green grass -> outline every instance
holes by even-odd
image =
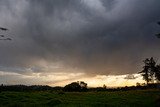
[[[160,90],[143,90],[135,91],[137,90],[133,90],[131,91],[126,91],[106,92],[67,92],[64,94],[60,94],[57,92],[1,92],[0,95],[0,106],[3,107],[155,107],[157,102],[156,100],[160,99]]]

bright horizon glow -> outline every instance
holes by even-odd
[[[41,85],[58,86],[64,86],[72,82],[81,81],[83,81],[87,83],[88,85],[88,87],[101,87],[105,84],[108,87],[116,87],[131,86],[135,86],[137,82],[141,83],[145,83],[145,82],[140,75],[141,74],[131,74],[136,78],[132,79],[125,79],[125,76],[126,78],[128,74],[124,75],[97,75],[90,77],[85,75],[85,73],[54,73],[46,74],[46,75],[42,73],[34,73],[31,75],[25,75],[16,73],[6,72],[0,71],[1,80],[1,84],[5,84],[12,85],[16,84],[33,85]]]
[[[78,79],[77,81],[83,81],[87,83],[88,85],[88,87],[103,87],[104,83],[107,87],[116,87],[131,86],[136,86],[137,81],[139,83],[145,83],[145,82],[139,74],[132,74],[137,78],[133,79],[124,79],[128,74],[126,75],[115,75],[117,76],[113,75],[107,75],[109,76],[103,75],[97,75],[93,77],[89,77]],[[57,83],[57,85],[64,86],[64,85],[72,82],[77,82],[75,81],[77,80],[70,81],[69,79],[68,81],[62,82]]]

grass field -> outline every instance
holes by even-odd
[[[158,101],[160,98],[160,90],[141,90],[135,91],[137,90],[134,90],[130,91],[125,91],[105,92],[68,92],[64,93],[54,92],[1,92],[0,95],[0,106],[3,107],[154,107],[159,103]]]

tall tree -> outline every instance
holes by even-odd
[[[144,77],[142,78],[147,82],[147,86],[150,80],[151,82],[151,79],[149,77],[149,59],[148,58],[143,61],[145,65],[144,67],[143,65],[143,70],[140,72],[138,73],[142,73],[140,74]]]
[[[150,74],[149,72],[151,80],[153,83],[154,81],[154,75],[156,71],[156,63],[154,59],[153,58],[153,57],[150,58],[149,67],[150,67],[149,70]]]
[[[149,82],[153,82],[154,81],[153,77],[154,75],[156,62],[154,61],[153,57],[149,58],[151,59],[147,58],[143,61],[145,65],[143,66],[143,70],[140,72],[138,73],[142,73],[140,74],[144,77],[142,78],[147,82],[147,86]]]
[[[156,65],[155,76],[156,81],[157,79],[157,82],[160,82],[160,65]]]
[[[149,58],[151,59],[147,58],[143,61],[145,65],[144,66],[142,71],[138,73],[142,73],[140,74],[144,77],[142,78],[147,82],[147,86],[149,82],[154,82],[156,79],[158,83],[160,80],[160,65],[156,65],[156,61],[152,58],[154,57]]]

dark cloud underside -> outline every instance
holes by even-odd
[[[66,70],[66,72],[78,72],[81,70],[88,74],[117,74],[136,73],[141,67],[141,63],[144,58],[153,56],[157,58],[160,57],[160,41],[154,35],[159,29],[156,23],[160,18],[160,0],[0,0],[0,25],[11,29],[7,32],[0,32],[12,37],[14,41],[8,42],[4,41],[0,41],[0,70],[22,73],[28,72],[28,69],[34,72],[44,72],[49,64],[54,65],[58,62],[58,66],[60,66],[61,70],[57,69],[50,69],[49,72],[61,72],[65,72],[65,69],[75,69],[75,71]],[[42,61],[47,65],[39,64]]]

